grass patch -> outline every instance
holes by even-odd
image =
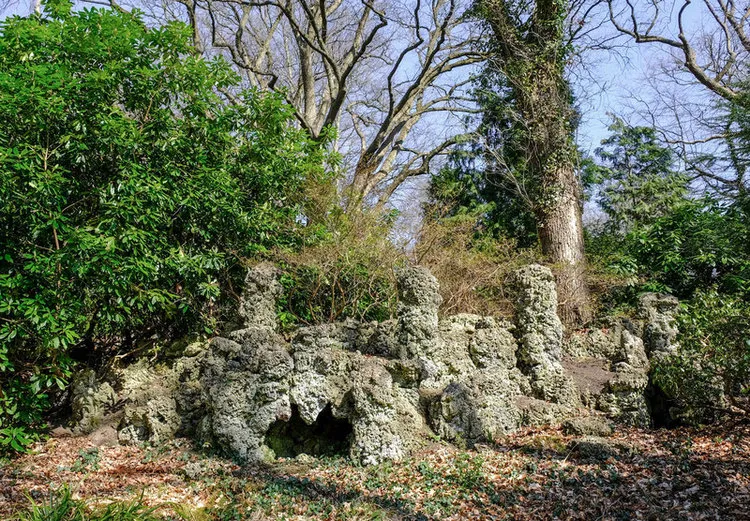
[[[51,489],[48,498],[42,502],[37,502],[30,498],[30,506],[17,517],[17,521],[156,521],[162,518],[155,515],[155,508],[144,505],[139,500],[123,503],[114,503],[101,507],[90,508],[84,501],[74,499],[69,488],[65,486],[57,490]]]

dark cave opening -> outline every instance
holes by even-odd
[[[292,458],[302,454],[318,457],[348,456],[353,435],[353,429],[348,420],[333,417],[330,404],[321,412],[313,424],[309,425],[303,421],[296,405],[292,405],[292,417],[287,421],[279,420],[272,424],[266,435],[265,441],[267,446],[273,450],[277,457]]]
[[[671,415],[671,410],[675,405],[674,400],[670,399],[664,391],[657,386],[650,382],[645,391],[645,395],[654,428],[676,428],[682,424]]]

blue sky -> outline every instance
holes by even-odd
[[[648,96],[653,86],[646,86],[646,77],[653,74],[655,68],[668,56],[663,47],[655,44],[637,45],[624,38],[615,52],[600,51],[584,56],[589,68],[586,74],[576,75],[587,79],[573,82],[582,115],[582,121],[578,131],[578,143],[584,151],[592,152],[608,134],[607,127],[612,119],[608,114],[612,113],[638,124],[638,115],[634,114],[632,93],[636,92],[640,96]],[[0,9],[0,19],[4,15],[29,13],[33,5],[33,0],[0,0],[0,7],[7,6],[4,11]],[[690,6],[689,23],[695,27],[701,26],[701,5]],[[674,28],[669,20],[663,28],[662,32],[673,33]],[[611,28],[605,24],[603,31],[611,33]]]

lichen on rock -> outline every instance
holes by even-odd
[[[87,434],[92,432],[102,424],[110,409],[114,406],[117,399],[116,393],[110,384],[105,381],[99,381],[95,371],[89,369],[81,372],[74,378],[72,385],[72,397],[71,401],[72,411],[73,432],[77,434]]]
[[[642,332],[643,343],[648,353],[670,354],[675,352],[677,348],[675,341],[678,333],[676,322],[676,316],[679,306],[679,302],[674,296],[655,293],[644,293],[639,299],[637,317],[643,321]]]
[[[495,318],[466,314],[439,318],[440,297],[438,282],[424,267],[405,267],[398,272],[399,303],[397,319],[378,323],[352,320],[302,327],[284,337],[277,332],[275,302],[281,291],[276,268],[262,263],[248,271],[240,305],[243,327],[208,342],[179,343],[166,351],[156,364],[144,359],[113,371],[111,381],[99,380],[94,372],[81,373],[73,386],[75,432],[86,432],[114,418],[121,443],[161,443],[175,436],[190,436],[242,462],[265,461],[281,456],[346,454],[363,465],[401,459],[426,442],[429,433],[466,446],[499,438],[523,426],[538,426],[564,422],[571,433],[606,435],[610,419],[643,426],[651,421],[645,396],[651,353],[664,352],[674,345],[673,301],[662,296],[643,298],[640,314],[634,321],[615,319],[566,339],[557,312],[557,297],[552,271],[536,264],[522,268],[512,278],[517,307],[513,324]]]
[[[399,350],[396,354],[400,358],[417,358],[431,355],[437,347],[438,339],[438,310],[442,301],[437,280],[425,267],[407,267],[402,269],[397,273],[399,302],[398,307],[398,326],[397,335]]]

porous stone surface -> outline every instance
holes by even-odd
[[[281,294],[283,289],[278,280],[279,271],[275,266],[269,263],[262,263],[249,270],[245,279],[245,284],[239,309],[239,314],[244,320],[245,326],[266,327],[276,328],[277,323],[275,306],[276,300]]]
[[[642,321],[642,335],[644,346],[649,354],[660,353],[670,354],[675,352],[677,348],[675,341],[678,331],[675,318],[679,307],[679,302],[674,296],[655,293],[645,293],[639,299],[637,315]]]
[[[587,406],[606,413],[609,417],[625,424],[646,427],[651,424],[651,416],[646,398],[646,389],[649,383],[650,361],[644,346],[644,340],[638,335],[646,328],[643,321],[623,318],[608,320],[604,327],[592,329],[573,335],[566,341],[563,349],[568,357],[563,364],[573,377],[582,393],[582,401]]]
[[[597,436],[584,436],[570,442],[568,446],[569,452],[580,458],[586,459],[603,461],[617,457],[621,454],[630,454],[635,451],[634,447],[624,442],[603,437]]]
[[[560,412],[580,406],[579,392],[574,383],[561,364],[563,352],[563,326],[557,314],[557,294],[553,275],[550,269],[539,265],[529,265],[518,270],[514,275],[512,284],[516,295],[516,324],[519,341],[518,358],[524,372],[529,378],[533,397],[545,401],[561,405]]]
[[[416,358],[428,356],[438,347],[438,310],[442,300],[437,279],[425,267],[405,267],[397,273],[399,302],[398,307],[398,353],[394,353],[400,358]]]
[[[528,265],[516,271],[512,283],[516,299],[516,320],[519,342],[518,357],[521,363],[531,368],[539,366],[551,368],[560,362],[562,354],[563,326],[557,313],[557,294],[553,274],[549,268],[538,265]]]
[[[433,435],[466,446],[495,439],[522,427],[564,423],[567,433],[608,435],[610,419],[645,426],[651,421],[644,392],[648,384],[649,353],[666,351],[674,344],[673,301],[662,296],[644,298],[636,320],[615,319],[566,339],[557,312],[557,295],[551,270],[536,264],[519,269],[512,279],[517,309],[514,322],[468,314],[438,317],[441,300],[437,281],[424,267],[406,267],[398,272],[399,305],[397,319],[378,323],[349,320],[300,328],[283,337],[278,331],[274,305],[281,291],[275,267],[263,263],[249,270],[240,306],[242,328],[208,341],[178,343],[165,351],[155,364],[144,359],[113,371],[108,378],[100,379],[92,372],[80,374],[73,392],[75,433],[84,433],[107,421],[114,421],[120,443],[161,443],[175,436],[190,436],[243,462],[267,461],[277,457],[303,457],[343,452],[364,465],[403,458]]]
[[[611,435],[613,432],[613,428],[611,422],[601,415],[590,415],[587,416],[572,418],[565,421],[562,425],[564,433],[581,436],[586,435],[604,437]]]
[[[110,384],[105,381],[99,381],[95,371],[89,369],[81,372],[74,378],[72,385],[72,420],[74,427],[72,431],[76,434],[89,434],[102,425],[110,409],[114,406],[117,399],[116,393]]]
[[[645,427],[650,426],[651,422],[650,414],[645,396],[645,391],[649,381],[648,372],[650,368],[650,364],[644,348],[642,339],[632,334],[623,326],[615,330],[614,339],[618,347],[612,359],[611,366],[616,375],[608,382],[606,392],[601,395],[599,399],[598,408],[619,421],[627,424]]]

